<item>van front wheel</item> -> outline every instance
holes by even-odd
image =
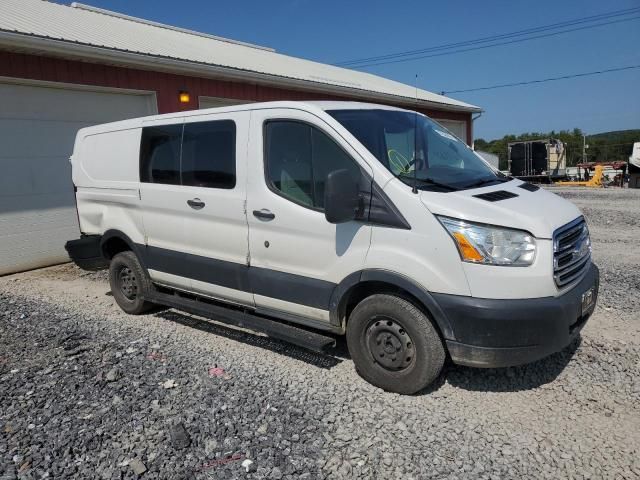
[[[142,295],[149,287],[149,283],[142,267],[138,259],[134,253],[130,251],[125,251],[115,255],[111,260],[109,268],[109,280],[112,294],[117,303],[124,312],[131,314],[141,314],[153,307],[152,303],[143,300]]]
[[[409,301],[397,296],[385,294],[376,294],[365,299],[356,306],[348,319],[346,336],[349,350],[358,372],[365,380],[385,390],[403,394],[412,394],[424,388],[433,382],[441,372],[445,359],[445,351],[439,334],[427,315]]]

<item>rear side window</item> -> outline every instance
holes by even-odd
[[[266,176],[272,190],[298,204],[320,210],[324,210],[324,194],[326,179],[330,172],[346,168],[357,182],[362,182],[362,171],[355,161],[333,140],[322,131],[308,124],[294,121],[277,120],[267,122],[265,129],[265,154]]]
[[[235,123],[229,119],[220,121],[198,122],[186,124],[143,127],[142,132],[140,155],[140,182],[226,189],[234,189],[236,182],[236,155],[235,150],[236,130]]]
[[[140,152],[140,178],[142,182],[149,183],[154,183],[180,185],[180,156],[182,129],[182,125],[162,125],[164,126],[144,127],[142,131],[141,147]]]
[[[236,183],[236,169],[235,148],[236,130],[234,121],[226,120],[222,121],[202,122],[185,124],[183,136],[181,169],[182,173],[182,185],[227,189],[233,189]]]

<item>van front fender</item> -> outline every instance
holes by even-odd
[[[452,327],[446,315],[435,300],[429,291],[402,274],[383,269],[365,269],[349,275],[338,284],[332,294],[329,306],[331,324],[337,327],[343,327],[344,314],[350,295],[357,286],[370,282],[387,285],[406,292],[417,300],[435,322],[443,336],[447,340],[455,340]],[[376,293],[375,289],[372,293]]]

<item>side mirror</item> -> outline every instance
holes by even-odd
[[[359,189],[358,184],[352,177],[348,170],[344,169],[334,171],[328,174],[325,186],[324,198],[325,216],[328,222],[334,224],[343,223],[355,219],[359,209]]]

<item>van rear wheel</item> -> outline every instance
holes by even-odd
[[[439,376],[445,361],[445,349],[436,328],[424,312],[405,299],[394,295],[384,294],[377,294],[364,299],[354,308],[347,322],[347,344],[358,373],[367,381],[385,390],[403,394],[412,394],[428,386]]]
[[[116,302],[124,312],[131,314],[140,314],[145,312],[154,307],[154,304],[143,300],[143,293],[149,290],[150,284],[136,255],[131,251],[126,251],[117,254],[111,259],[109,270],[109,280],[112,293]]]

